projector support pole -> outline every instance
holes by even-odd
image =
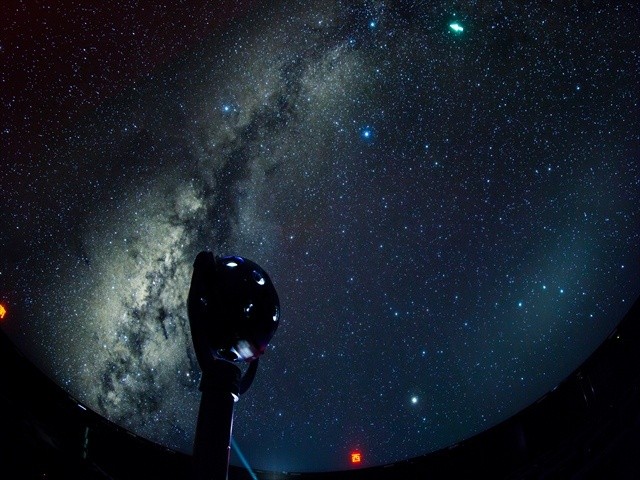
[[[239,398],[241,370],[234,364],[221,360],[216,360],[204,373],[200,384],[201,398],[197,421],[193,452],[194,467],[196,480],[227,480],[230,453],[230,440],[231,436],[235,401]]]

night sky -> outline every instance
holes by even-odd
[[[200,250],[245,256],[261,265],[270,275],[281,299],[281,322],[250,390],[237,402],[233,436],[252,468],[295,471],[349,469],[349,452],[359,448],[365,466],[388,463],[444,448],[500,422],[544,395],[581,364],[608,335],[640,293],[640,8],[636,2],[408,2],[188,2],[167,7],[148,2],[92,7],[69,1],[54,9],[12,2],[0,46],[3,114],[0,183],[0,302],[8,308],[1,326],[34,362],[81,402],[131,431],[182,452],[191,452],[198,405],[200,372],[192,349],[186,305],[193,261]]]

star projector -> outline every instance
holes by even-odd
[[[199,364],[209,363],[212,358],[233,362],[253,361],[264,353],[279,324],[280,308],[278,295],[267,273],[253,261],[239,256],[228,256],[216,257],[210,252],[202,252],[196,257],[188,301],[188,311],[192,332],[199,336],[193,340]]]
[[[237,256],[214,256],[212,252],[204,251],[196,256],[187,303],[187,307],[193,345],[202,373],[199,389],[202,393],[199,408],[193,448],[194,471],[196,480],[227,480],[230,449],[231,429],[233,422],[234,404],[250,386],[256,374],[259,359],[264,353],[279,324],[280,310],[278,295],[267,273],[253,261]],[[237,364],[250,363],[243,376]]]

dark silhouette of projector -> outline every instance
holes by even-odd
[[[188,311],[194,343],[201,368],[210,362],[212,358],[235,362],[255,360],[262,355],[279,325],[280,307],[278,295],[268,274],[256,263],[243,257],[233,256],[215,257],[212,252],[202,252],[196,257],[188,301]]]
[[[256,373],[259,359],[264,353],[279,324],[280,314],[279,298],[269,276],[259,265],[243,257],[235,256],[215,257],[212,252],[202,251],[196,257],[187,304],[192,338],[197,359],[202,371],[202,378],[199,389],[202,393],[193,450],[195,478],[199,480],[210,479],[223,480],[227,478],[234,404],[249,387]],[[249,366],[243,377],[237,363],[249,362]]]

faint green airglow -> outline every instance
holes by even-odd
[[[463,31],[465,29],[458,23],[451,23],[449,26],[451,30],[457,33],[459,33]]]

